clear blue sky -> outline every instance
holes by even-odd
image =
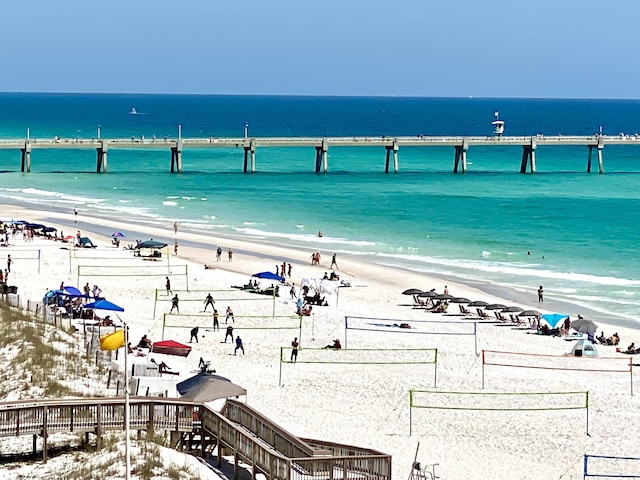
[[[0,20],[1,62],[0,91],[337,95],[619,98],[640,98],[639,24],[640,0],[496,0],[490,1],[468,0],[338,0],[127,0],[22,0],[3,2]]]

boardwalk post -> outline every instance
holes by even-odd
[[[21,149],[21,172],[25,173],[31,172],[31,145],[28,139],[25,142],[24,148]]]
[[[43,409],[43,426],[42,430],[43,446],[43,462],[47,462],[47,454],[48,432],[47,433],[48,426],[48,408],[46,405]]]

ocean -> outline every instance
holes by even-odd
[[[243,148],[183,150],[183,174],[169,175],[170,150],[109,150],[109,174],[95,174],[95,150],[33,150],[31,174],[20,173],[20,151],[0,150],[0,201],[71,211],[76,207],[93,215],[166,226],[178,220],[183,228],[224,236],[243,236],[265,242],[347,256],[458,280],[536,306],[538,285],[544,285],[547,301],[576,312],[585,309],[598,318],[626,319],[632,326],[640,326],[640,262],[636,259],[640,228],[640,145],[604,148],[605,175],[586,174],[587,147],[538,147],[536,174],[519,174],[521,147],[470,147],[468,172],[453,175],[453,148],[400,148],[399,155],[400,174],[384,174],[385,149],[330,147],[328,174],[314,174],[315,150],[311,148],[257,148],[255,174],[243,174]],[[24,94],[0,93],[0,138],[31,138],[93,138],[99,127],[102,138],[176,137],[179,124],[184,137],[242,137],[247,123],[249,136],[330,136],[491,135],[495,110],[506,123],[505,135],[590,135],[602,130],[605,134],[640,133],[640,101],[441,98],[49,94]],[[424,289],[442,289],[443,285],[406,285]]]

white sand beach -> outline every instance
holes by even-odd
[[[147,234],[139,240],[158,239],[173,245],[174,237],[180,242],[179,255],[156,262],[144,261],[122,247],[136,240],[121,222],[93,219],[82,213],[81,233],[91,238],[98,248],[77,250],[71,257],[66,244],[38,238],[31,242],[10,238],[11,247],[0,249],[0,266],[4,269],[8,253],[14,258],[9,284],[17,286],[21,298],[40,301],[47,290],[58,288],[61,282],[81,288],[86,283],[99,285],[103,296],[126,309],[120,317],[128,323],[134,345],[144,333],[154,342],[162,339],[164,313],[170,312],[169,296],[164,292],[166,267],[176,272],[187,266],[190,292],[180,292],[180,314],[201,315],[206,292],[211,291],[220,315],[220,332],[211,331],[211,315],[169,318],[171,322],[184,324],[184,328],[165,328],[165,338],[189,342],[189,326],[200,325],[199,339],[187,359],[154,354],[148,356],[165,362],[184,379],[196,372],[199,358],[210,360],[217,373],[248,389],[247,403],[298,436],[372,448],[393,455],[393,477],[408,477],[418,441],[421,463],[438,463],[437,472],[442,479],[582,479],[583,454],[635,457],[640,453],[634,434],[640,427],[637,411],[640,394],[630,395],[630,373],[486,366],[484,392],[589,392],[589,437],[586,433],[585,409],[536,410],[584,403],[584,394],[561,397],[533,395],[511,396],[444,394],[415,396],[421,404],[443,407],[466,406],[487,410],[412,409],[412,432],[409,436],[409,389],[445,392],[482,392],[482,357],[475,354],[473,336],[429,334],[425,332],[471,332],[474,320],[412,308],[412,298],[400,293],[409,288],[448,290],[451,295],[513,306],[509,298],[498,298],[462,284],[361,262],[358,258],[338,257],[339,273],[352,286],[339,289],[339,297],[328,297],[329,306],[313,306],[313,316],[303,317],[298,364],[282,364],[282,383],[279,387],[280,348],[289,346],[299,330],[247,329],[258,321],[241,317],[262,316],[263,325],[274,326],[270,315],[294,315],[295,303],[284,286],[274,304],[269,298],[230,290],[230,286],[246,284],[253,272],[272,271],[285,260],[293,265],[292,281],[298,290],[302,278],[319,278],[329,271],[332,252],[322,251],[321,266],[310,266],[311,250],[299,251],[247,241],[223,239],[177,230],[131,225],[131,230]],[[411,323],[412,329],[348,330],[347,349],[437,349],[437,385],[434,389],[434,365],[388,365],[305,363],[305,359],[331,359],[332,351],[315,351],[338,338],[345,342],[345,316],[371,318],[351,321],[365,328],[419,320],[438,320],[441,324]],[[477,323],[478,350],[562,356],[574,344],[558,337],[542,336],[512,325]],[[73,212],[34,211],[3,204],[0,219],[21,218],[54,226],[75,237]],[[595,370],[605,368],[602,359],[502,356],[503,361],[532,366],[561,366]],[[235,312],[235,333],[243,338],[246,355],[233,355],[233,343],[224,343],[226,306]],[[619,332],[622,350],[631,342],[640,343],[638,330],[597,323],[607,336]],[[617,358],[606,366],[620,367],[631,357],[616,352],[616,346],[597,346],[600,356]],[[106,227],[126,233],[119,249],[111,245],[111,238],[100,234]],[[186,290],[186,277],[171,275],[172,290]],[[531,290],[531,302],[519,307],[547,312]],[[383,352],[361,353],[364,358],[388,358]],[[210,250],[187,246],[189,241],[210,244]],[[223,247],[222,261],[216,262],[215,249]],[[105,274],[77,277],[79,264],[82,272]],[[41,265],[31,258],[38,249],[41,254]],[[524,411],[491,410],[516,406]],[[228,247],[235,251],[232,262],[227,259]],[[448,313],[458,313],[457,305],[451,304]],[[398,353],[398,357],[409,358],[412,353]],[[154,305],[157,288],[161,301]],[[567,312],[575,320],[578,312]]]

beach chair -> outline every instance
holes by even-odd
[[[490,315],[480,308],[478,308],[476,309],[478,316],[482,319],[487,320],[491,320],[491,319]]]
[[[459,306],[460,313],[465,316],[469,316],[473,315],[472,312],[471,312],[465,308],[462,304],[457,305]]]

